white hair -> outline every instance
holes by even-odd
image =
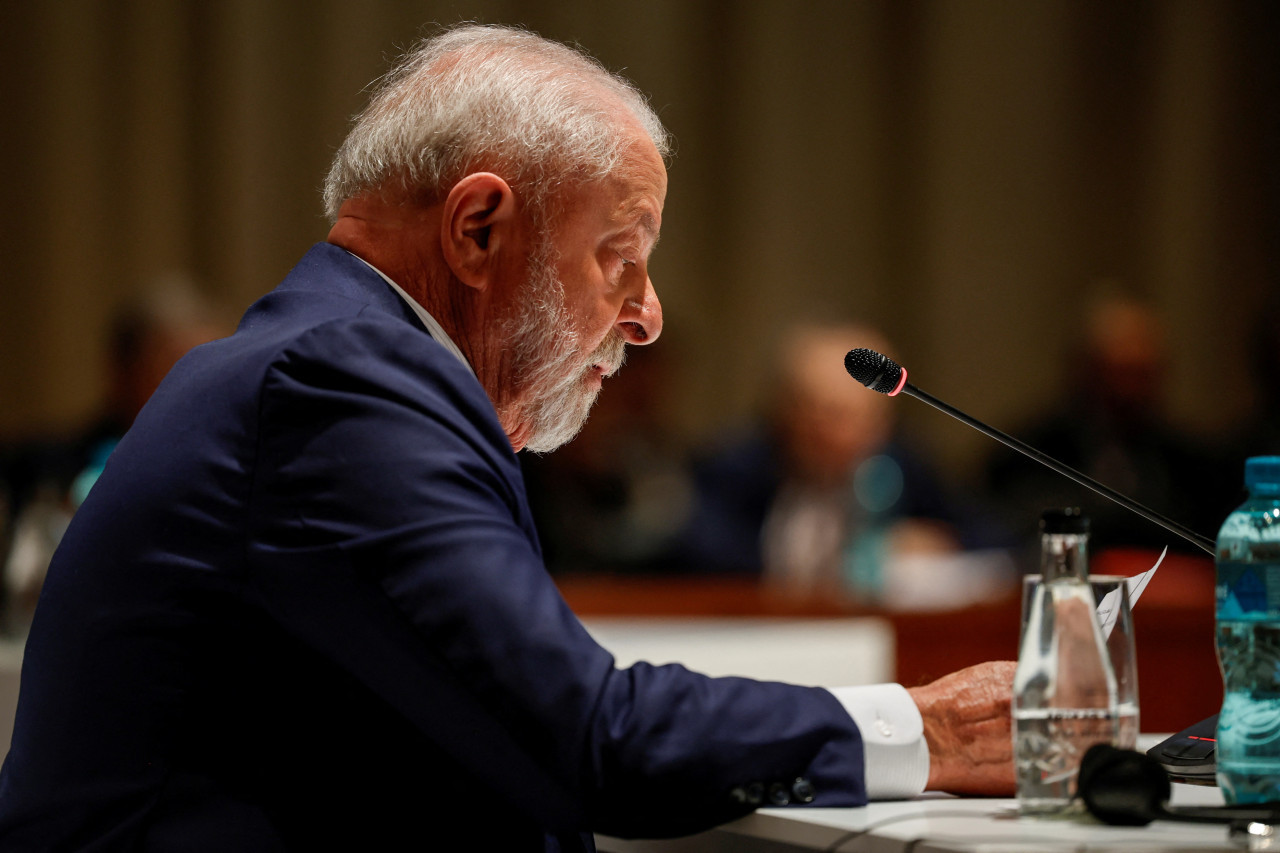
[[[547,212],[553,188],[599,180],[614,174],[632,138],[618,120],[617,105],[632,114],[665,159],[671,152],[670,136],[636,87],[582,52],[519,29],[469,24],[450,29],[417,45],[377,84],[372,98],[336,154],[324,185],[326,214],[335,222],[343,201],[374,189],[392,188],[429,203],[443,197],[452,185],[472,171],[493,170],[524,194],[524,202],[536,211]]]

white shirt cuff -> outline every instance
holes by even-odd
[[[929,755],[923,732],[923,722],[917,707],[904,687],[895,683],[852,687],[828,688],[853,719],[860,731],[864,748],[864,782],[869,800],[901,799],[913,797],[923,792],[929,774]]]

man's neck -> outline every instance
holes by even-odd
[[[525,443],[516,437],[519,406],[511,388],[511,356],[501,336],[505,317],[497,313],[496,296],[491,290],[471,288],[455,277],[446,262],[440,242],[441,214],[439,206],[392,205],[377,199],[354,199],[345,203],[327,241],[355,255],[396,283],[408,296],[432,316],[462,354],[489,397],[516,449]]]

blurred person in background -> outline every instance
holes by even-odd
[[[1212,493],[1205,495],[1205,534],[1212,536],[1217,533],[1217,526],[1246,497],[1239,474],[1247,457],[1266,455],[1280,455],[1280,290],[1273,289],[1253,314],[1253,326],[1247,342],[1248,365],[1252,384],[1250,403],[1243,419],[1214,446],[1216,483]]]
[[[960,590],[944,583],[940,565],[967,549],[992,542],[981,515],[959,503],[925,454],[904,435],[897,422],[895,401],[853,382],[844,368],[844,357],[851,348],[866,347],[890,353],[890,345],[878,330],[858,324],[801,324],[785,333],[777,357],[778,370],[767,417],[749,432],[708,453],[695,464],[695,507],[678,549],[684,570],[757,575],[781,594],[801,598],[827,598],[895,608],[958,606],[1000,591],[1010,581],[1007,561],[997,553],[992,566],[978,560],[959,568]],[[930,583],[922,590],[910,575],[912,557],[932,565]]]
[[[1207,446],[1173,424],[1165,413],[1165,387],[1169,369],[1166,333],[1162,320],[1148,302],[1124,290],[1107,286],[1086,303],[1077,350],[1071,352],[1065,363],[1068,392],[1062,404],[1013,434],[1033,447],[1175,521],[1212,537],[1220,521],[1215,457]],[[1192,546],[1154,524],[1010,449],[997,448],[986,466],[990,501],[1000,507],[1009,528],[1031,531],[1043,507],[1080,505],[1091,518],[1095,553],[1108,549],[1158,551],[1168,544],[1171,550],[1199,554]]]
[[[21,634],[29,623],[50,559],[73,513],[80,506],[115,446],[170,369],[189,349],[230,332],[221,316],[184,275],[168,275],[155,280],[143,293],[118,305],[110,322],[103,351],[105,371],[104,396],[97,417],[72,434],[18,443],[4,451],[0,466],[0,492],[8,495],[7,516],[1,518],[8,532],[9,546],[3,553],[6,631]]]
[[[1273,288],[1257,317],[1254,331],[1250,343],[1250,359],[1257,396],[1242,434],[1234,438],[1229,445],[1234,454],[1226,463],[1232,467],[1228,475],[1234,488],[1228,496],[1229,500],[1221,513],[1224,518],[1243,497],[1238,486],[1238,473],[1245,457],[1259,455],[1280,455],[1280,289]]]
[[[670,385],[671,344],[665,340],[662,348],[644,348],[628,354],[626,367],[611,380],[610,393],[601,396],[580,435],[553,454],[521,454],[525,482],[548,570],[557,575],[579,574],[647,575],[671,571],[672,541],[687,520],[693,491],[683,446],[672,436],[664,405]]]

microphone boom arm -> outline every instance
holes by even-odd
[[[980,422],[906,382],[899,393],[915,397],[1013,449],[1018,451],[1057,472],[1149,520],[1202,549],[1211,556],[1215,556],[1215,545],[1213,541],[1183,526],[1152,511],[1089,477],[1061,463],[1020,441]]]

